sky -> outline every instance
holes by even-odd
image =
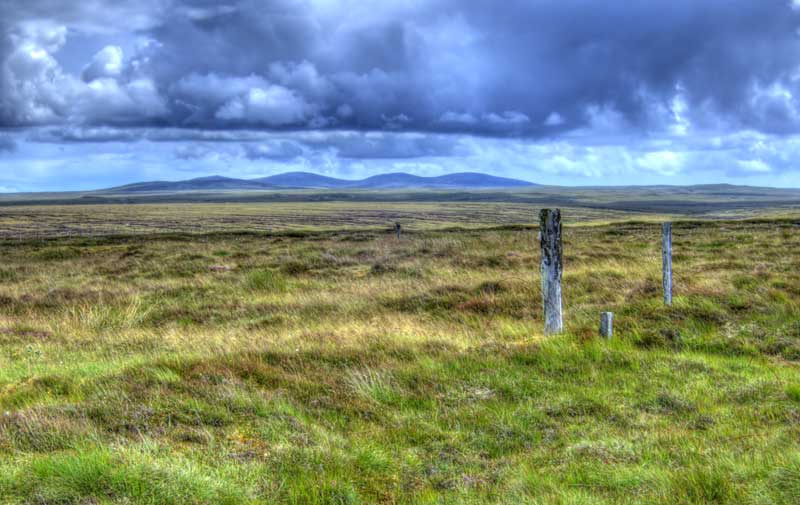
[[[397,170],[427,176],[473,171],[555,185],[700,184],[720,183],[800,188],[800,4],[791,0],[85,0],[0,0],[0,192],[94,189],[147,180],[178,180],[215,174],[247,179],[296,170],[354,179]]]

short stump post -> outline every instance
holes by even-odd
[[[601,336],[607,339],[611,339],[613,335],[613,312],[603,312],[601,315],[600,332]]]

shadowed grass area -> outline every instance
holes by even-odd
[[[673,308],[661,305],[660,226],[646,222],[565,227],[565,335],[542,337],[536,230],[520,228],[451,231],[411,230],[399,240],[386,231],[340,231],[305,236],[240,234],[141,238],[81,238],[0,243],[0,503],[597,503],[792,504],[800,498],[800,233],[792,220],[677,223],[674,228],[676,296]],[[597,337],[600,311],[615,312],[615,339],[603,342]]]

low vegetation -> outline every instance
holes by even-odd
[[[445,230],[409,225],[400,241],[387,229],[257,233],[226,233],[32,239],[12,236],[0,243],[0,503],[318,503],[564,503],[794,504],[800,500],[800,230],[796,219],[675,223],[676,300],[671,309],[661,305],[660,226],[643,221],[610,225],[569,222],[565,230],[565,335],[542,337],[536,230],[526,227]],[[600,311],[615,312],[615,339],[606,342],[597,337]]]
[[[198,234],[229,232],[286,232],[355,229],[382,229],[397,220],[416,229],[468,228],[529,224],[542,207],[559,207],[574,222],[602,222],[626,220],[660,219],[671,216],[696,219],[775,218],[798,215],[800,211],[800,190],[723,185],[663,187],[538,187],[485,190],[440,190],[406,189],[373,191],[357,190],[192,191],[48,193],[0,194],[0,238],[23,240],[47,238],[132,234],[145,235],[175,233]]]

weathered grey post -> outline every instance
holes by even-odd
[[[608,339],[612,338],[613,334],[613,313],[609,312],[603,312],[601,315],[600,333],[602,337]]]
[[[563,328],[562,313],[562,292],[561,285],[563,265],[562,258],[562,231],[560,209],[541,209],[540,215],[541,275],[542,292],[544,315],[544,333],[548,335],[561,333]]]
[[[663,274],[662,279],[664,304],[668,306],[672,306],[672,291],[673,287],[672,274],[672,223],[667,222],[662,224],[662,270]]]
[[[401,238],[402,228],[401,224],[398,222],[396,222],[395,225],[395,231],[398,239],[400,239]]]

